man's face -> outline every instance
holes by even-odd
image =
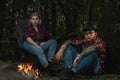
[[[93,30],[91,31],[87,31],[84,33],[85,37],[85,39],[89,42],[93,40],[97,37],[97,32]]]

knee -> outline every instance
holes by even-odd
[[[57,46],[57,42],[54,38],[53,40],[49,40],[49,42],[52,44],[56,44]]]
[[[74,48],[70,45],[65,49],[64,54],[65,55],[70,55],[71,52]]]
[[[95,51],[91,52],[92,57],[93,56],[96,56],[97,58],[97,53],[98,52]]]
[[[66,47],[65,51],[70,51],[74,49],[70,44],[68,47],[67,45],[67,49]]]
[[[92,57],[94,63],[97,63],[98,61],[98,57],[97,52],[92,52],[90,56]]]

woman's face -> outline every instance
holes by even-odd
[[[96,33],[93,29],[92,31],[87,31],[83,34],[85,34],[85,39],[89,42],[93,40],[97,37],[97,31]]]
[[[32,16],[32,19],[31,17],[30,21],[33,26],[38,26],[40,24],[40,20],[38,16]]]

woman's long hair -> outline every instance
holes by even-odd
[[[41,17],[39,13],[35,12],[33,12],[29,17],[29,22],[31,26],[31,24],[30,20],[33,16],[37,16],[39,18],[39,22],[38,26],[42,25],[41,24]]]

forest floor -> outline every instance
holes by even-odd
[[[8,62],[0,60],[0,80],[35,80],[30,78],[27,77],[27,78],[21,74],[18,73],[17,68],[18,65],[22,63],[7,61]],[[107,74],[95,76],[85,75],[76,74],[78,75],[73,76],[72,80],[120,80],[120,74]],[[40,74],[40,78],[36,79],[37,80],[59,80],[60,76],[61,73],[62,75],[62,72],[59,73],[55,76],[50,76],[45,72],[41,71]]]

